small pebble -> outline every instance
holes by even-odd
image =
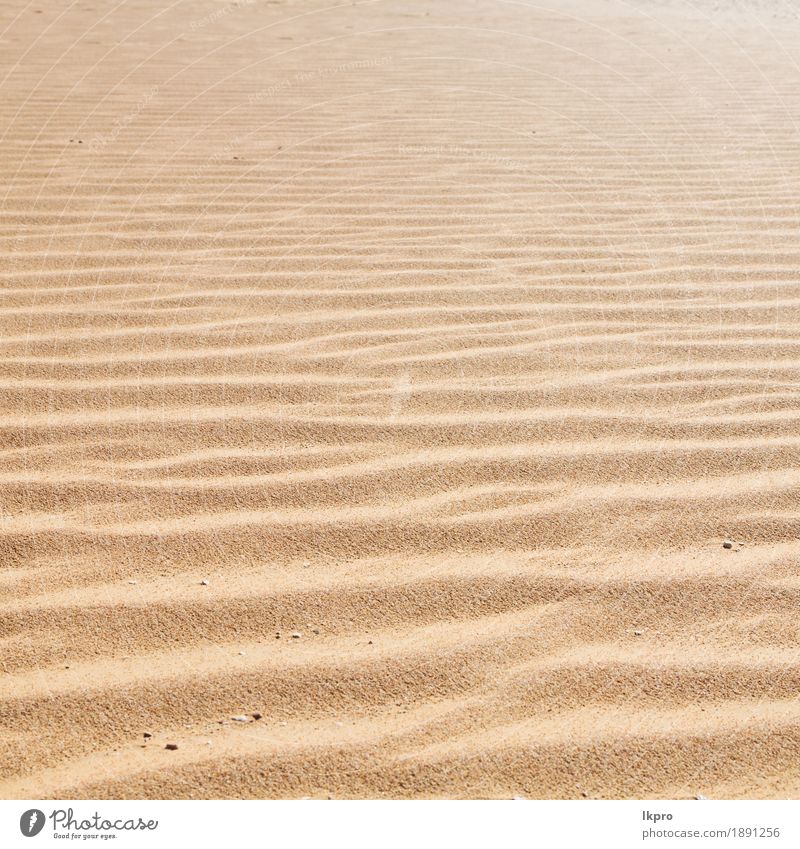
[[[242,722],[248,722],[249,720],[250,719],[246,716],[242,715],[239,715],[231,717],[233,721]]]
[[[301,637],[301,633],[299,632],[293,632],[290,636],[294,639],[300,639]]]
[[[259,720],[262,718],[262,714],[259,712],[255,712],[251,714],[251,715],[254,720]]]
[[[240,656],[244,656],[245,654],[245,652],[243,651],[239,651],[238,654]]]
[[[173,751],[178,749],[178,745],[174,743],[168,743],[165,745],[165,749],[168,750]]]
[[[148,732],[144,732],[143,735],[144,738],[147,739],[151,738],[153,736],[152,733]]]
[[[698,794],[694,796],[695,801],[696,800],[707,800],[707,797],[701,794]]]
[[[723,543],[723,548],[726,549],[732,549],[733,545],[732,541],[726,539]]]
[[[200,581],[200,585],[204,586],[208,586],[209,585],[209,581],[204,579]]]
[[[135,580],[129,580],[127,583],[131,585],[136,585],[138,582]]]
[[[633,633],[635,636],[639,636],[643,635],[643,632],[644,631],[636,629],[638,630],[634,630]]]

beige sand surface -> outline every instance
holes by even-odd
[[[0,797],[800,797],[800,18],[789,1],[657,0],[369,0],[365,2],[4,0],[0,23]]]

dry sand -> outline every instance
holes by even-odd
[[[161,2],[6,2],[0,13],[1,326],[0,343],[0,795],[7,797],[800,797],[800,476],[800,211],[800,20],[789,2],[561,2]]]

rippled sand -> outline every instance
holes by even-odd
[[[800,795],[800,395],[800,121],[800,19],[789,3],[747,0],[734,3],[589,0],[582,2],[170,2],[33,4],[10,0],[0,10],[0,789],[3,797],[783,797]]]

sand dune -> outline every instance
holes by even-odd
[[[11,0],[0,11],[0,462],[0,795],[13,798],[200,797],[783,797],[800,795],[800,404],[800,254],[799,227],[800,14],[781,0],[713,2],[590,0],[547,2],[229,2],[32,4]]]

